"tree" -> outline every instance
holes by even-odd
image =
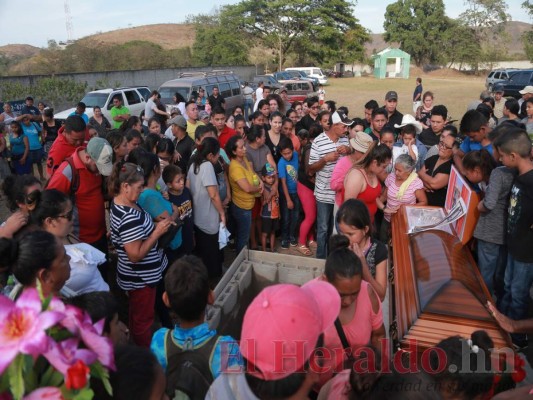
[[[234,23],[227,16],[226,7],[217,10],[211,15],[203,14],[196,16],[188,16],[187,22],[195,24],[196,36],[193,46],[193,64],[201,66],[228,65],[248,64],[248,44],[245,36],[234,29]]]
[[[506,53],[505,46],[506,37],[504,30],[505,28],[504,23],[511,19],[507,11],[508,6],[504,0],[465,0],[467,8],[464,12],[459,15],[459,19],[463,21],[467,25],[473,28],[476,43],[481,50],[479,59],[474,64],[476,72],[478,71],[479,63],[486,61],[496,61],[491,58],[495,48],[498,48],[499,54]]]
[[[340,56],[347,52],[359,49],[362,53],[364,42],[368,40],[368,34],[353,15],[353,8],[355,3],[344,0],[244,0],[233,6],[227,6],[226,10],[230,21],[236,23],[235,29],[248,35],[264,47],[275,49],[278,55],[278,64],[281,71],[287,53],[299,53],[299,60],[307,52],[313,53],[317,58],[322,59]],[[349,31],[358,31],[358,35],[345,36]],[[358,43],[349,43],[350,38]]]
[[[530,61],[533,61],[533,30],[529,30],[523,34],[522,39],[524,44],[524,48],[526,55]],[[523,7],[532,19],[533,16],[533,3],[530,2],[530,0],[527,0],[522,3],[522,9]]]
[[[386,42],[399,42],[401,49],[409,53],[417,66],[421,66],[426,63],[433,64],[441,61],[443,55],[442,51],[443,45],[442,34],[450,28],[450,21],[445,14],[445,7],[442,0],[400,0],[387,6],[385,14],[385,18],[384,27],[385,31],[384,38]]]
[[[474,65],[479,60],[481,51],[478,45],[477,45],[473,28],[469,27],[459,20],[449,19],[449,27],[443,34],[441,39],[442,47],[442,52],[447,63],[448,61],[450,67],[455,63],[459,63],[459,70],[461,70],[464,65]]]

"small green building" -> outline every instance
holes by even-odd
[[[409,78],[410,64],[410,55],[407,53],[397,48],[391,48],[389,47],[373,55],[374,63],[374,76],[379,79],[383,79],[388,77],[393,78],[402,78],[407,79]],[[395,59],[394,70],[387,72],[388,59]]]

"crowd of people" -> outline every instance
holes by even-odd
[[[439,343],[449,363],[461,364],[456,352],[466,350],[472,360],[471,370],[430,375],[419,373],[406,377],[396,374],[356,373],[346,362],[356,362],[341,350],[367,347],[379,354],[382,340],[387,338],[390,303],[387,291],[389,244],[394,215],[402,205],[444,206],[452,164],[467,179],[480,197],[480,217],[474,233],[475,253],[482,278],[496,301],[491,310],[511,322],[528,319],[529,291],[533,282],[533,259],[528,247],[533,241],[533,164],[532,160],[533,86],[524,87],[522,101],[503,98],[500,92],[482,94],[455,126],[449,119],[446,105],[433,105],[434,93],[423,91],[420,77],[413,95],[413,115],[399,113],[397,92],[387,91],[381,104],[372,99],[358,112],[325,99],[325,91],[302,102],[288,102],[285,91],[273,93],[261,83],[245,106],[227,110],[219,92],[175,102],[181,104],[169,114],[157,106],[158,92],[153,90],[141,121],[115,99],[110,122],[97,107],[89,119],[82,103],[61,127],[50,108],[37,109],[29,96],[20,116],[6,102],[1,116],[0,167],[3,194],[12,213],[0,227],[0,267],[4,275],[3,294],[15,299],[27,288],[39,286],[45,296],[58,296],[106,321],[106,333],[117,346],[117,364],[132,374],[129,380],[119,369],[115,380],[125,393],[142,384],[146,400],[186,393],[191,398],[227,399],[305,398],[310,392],[322,399],[378,398],[400,382],[421,381],[435,389],[418,392],[419,398],[490,398],[496,387],[492,371],[467,374],[482,368],[476,358],[492,346],[486,332],[476,332],[469,343],[457,336]],[[240,343],[209,328],[205,320],[207,306],[214,302],[213,288],[224,274],[223,233],[230,231],[232,251],[239,252],[244,248],[274,252],[292,249],[301,256],[325,259],[324,275],[300,287],[276,284],[262,291],[250,304],[244,317]],[[208,380],[194,378],[183,366],[194,362],[185,350],[197,350],[208,366],[197,373]],[[127,293],[128,319],[119,321],[114,289]],[[319,373],[309,366],[317,362],[315,347],[342,354],[322,362]],[[131,362],[145,364],[146,376],[134,382]],[[518,347],[527,345],[527,334],[519,330],[511,336]],[[278,364],[280,354],[274,343],[284,342],[286,354],[297,355]],[[401,384],[397,391],[409,398],[416,398]],[[128,342],[151,350],[153,355],[131,346],[121,346]],[[301,353],[293,345],[299,341],[305,344]]]

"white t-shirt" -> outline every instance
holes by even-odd
[[[401,147],[397,146],[394,146],[392,150],[393,155],[392,160],[392,164],[394,165],[398,156],[402,154],[409,154],[409,149],[407,145],[403,144]],[[415,164],[418,159],[418,150],[415,144],[414,143],[411,147],[415,155]]]
[[[258,104],[263,98],[263,89],[262,87],[258,87],[256,90],[256,101],[254,105],[253,111],[255,112],[257,110]]]
[[[109,286],[103,279],[97,267],[106,261],[105,254],[99,250],[85,243],[76,243],[78,244],[64,245],[66,252],[70,257],[70,264],[71,272],[70,277],[65,284],[65,287],[78,295],[91,292],[100,291],[109,291]]]
[[[148,126],[148,120],[154,116],[155,114],[155,109],[157,109],[157,106],[154,101],[150,98],[146,103],[145,105],[144,116],[143,124],[144,126]]]

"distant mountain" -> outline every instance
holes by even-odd
[[[507,44],[507,48],[509,55],[520,54],[524,54],[523,43],[521,39],[523,33],[531,29],[532,29],[532,24],[518,21],[510,21],[505,24],[505,31],[509,37]],[[399,43],[386,43],[383,38],[383,33],[371,34],[371,42],[367,43],[366,48],[366,54],[369,56],[376,52],[380,51],[387,47],[391,47],[395,48],[399,47]]]
[[[24,58],[33,56],[39,53],[40,48],[25,44],[10,44],[8,45],[0,46],[0,56],[4,56],[10,58]]]
[[[138,40],[151,42],[160,45],[164,50],[188,47],[192,47],[195,40],[195,29],[193,24],[154,24],[116,30],[92,35],[76,40],[80,44],[86,44],[90,46],[110,45],[123,44],[129,42]]]

